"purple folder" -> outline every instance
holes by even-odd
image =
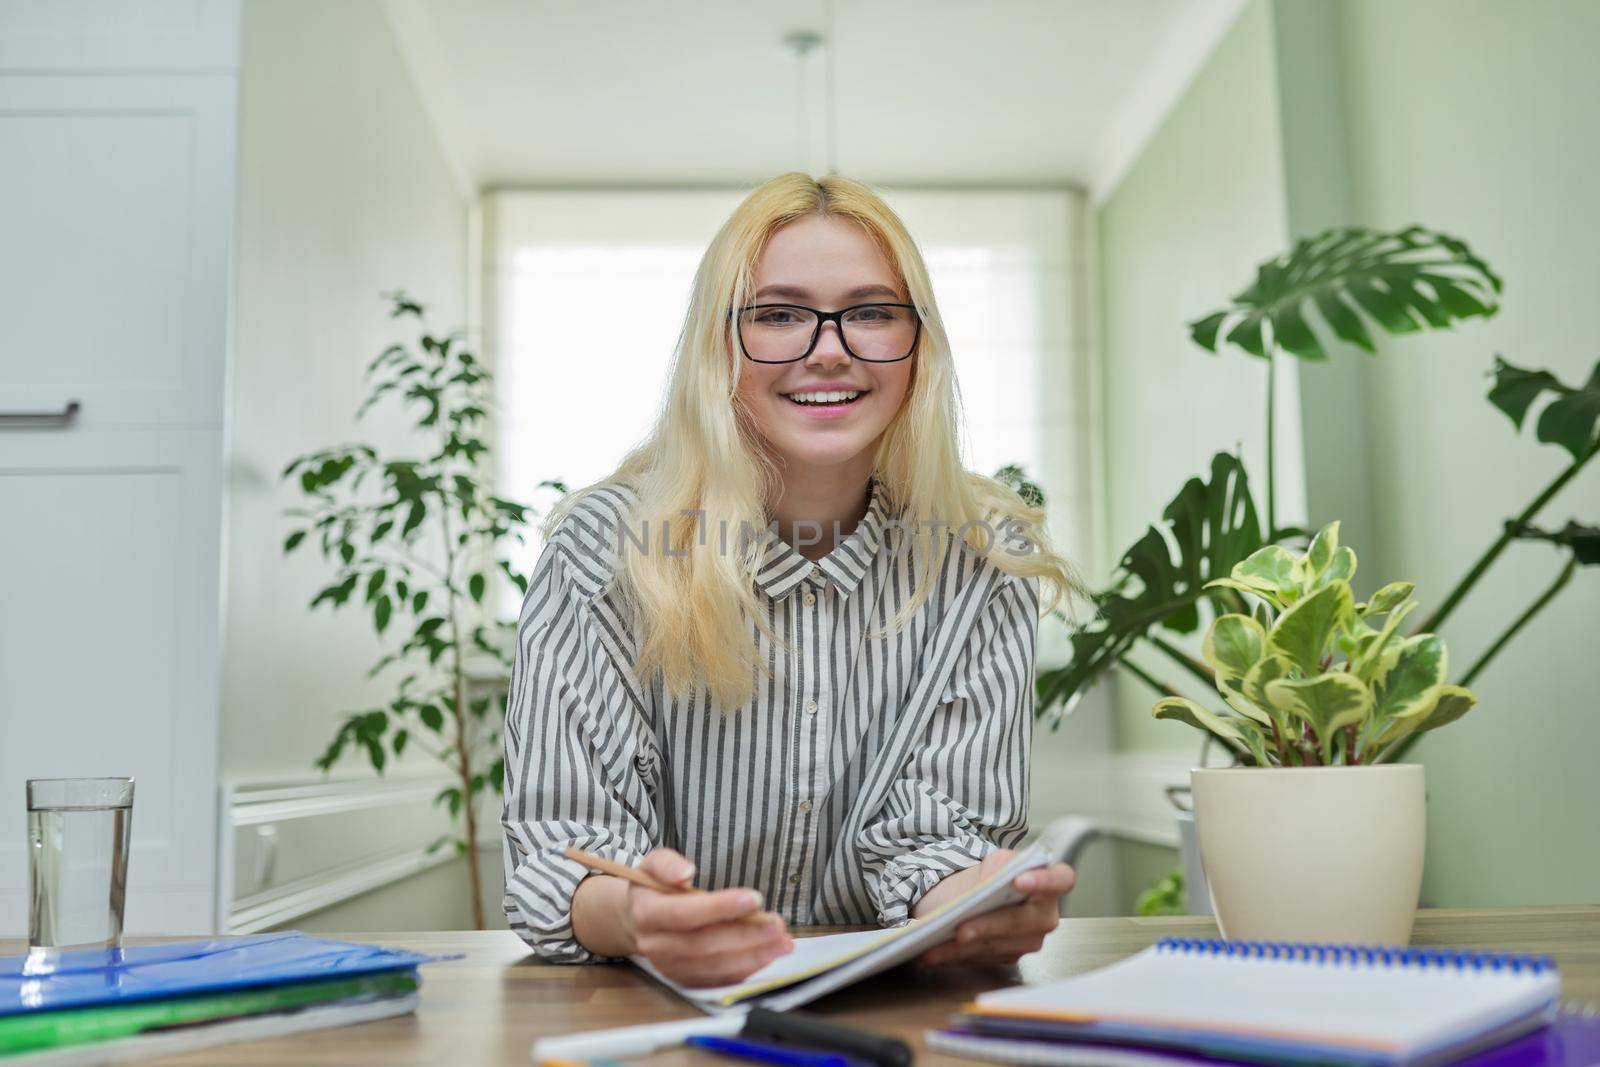
[[[1068,1064],[1098,1062],[1132,1067],[1135,1061],[1146,1067],[1260,1067],[1259,1063],[1215,1057],[1179,1049],[1129,1046],[981,1033],[968,1027],[929,1031],[930,1044],[939,1050],[1007,1063]],[[1490,1049],[1471,1054],[1455,1063],[1451,1067],[1600,1067],[1600,1015],[1563,1012],[1551,1024]],[[942,1036],[961,1042],[961,1049],[939,1043]]]

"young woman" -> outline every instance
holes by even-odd
[[[685,985],[735,982],[793,948],[789,924],[895,924],[938,907],[1004,865],[1027,830],[1035,639],[1044,583],[1053,606],[1077,584],[1043,531],[1043,514],[1001,483],[964,470],[959,457],[955,371],[924,264],[902,222],[868,187],[845,178],[787,174],[760,185],[733,212],[702,257],[659,422],[612,476],[564,498],[544,524],[546,540],[522,610],[505,734],[506,916],[541,957],[576,962],[640,955]],[[920,962],[1008,963],[1040,946],[1074,877],[1059,863],[1016,878],[1027,900],[969,921]],[[645,869],[663,882],[712,892],[657,894],[563,857],[570,845]],[[603,370],[590,400],[603,407]]]

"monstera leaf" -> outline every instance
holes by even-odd
[[[1576,388],[1565,385],[1547,370],[1534,371],[1514,366],[1497,355],[1494,365],[1494,383],[1488,399],[1509,417],[1520,430],[1530,408],[1546,391],[1555,397],[1542,411],[1537,423],[1536,436],[1542,442],[1557,444],[1571,454],[1575,460],[1584,460],[1597,446],[1597,431],[1600,427],[1600,361],[1596,364],[1585,384]]]
[[[1264,359],[1274,344],[1302,359],[1320,361],[1329,358],[1314,327],[1310,309],[1337,338],[1375,352],[1371,322],[1390,335],[1449,326],[1461,319],[1494,315],[1503,282],[1462,241],[1418,226],[1391,233],[1355,228],[1332,229],[1299,241],[1287,255],[1262,263],[1252,284],[1234,297],[1234,305],[1188,324],[1193,341],[1214,353],[1222,340]]]
[[[1065,667],[1041,671],[1036,678],[1036,713],[1042,717],[1052,706],[1063,705],[1056,719],[1070,712],[1085,690],[1156,626],[1184,634],[1197,630],[1201,619],[1199,604],[1205,598],[1226,605],[1235,594],[1227,590],[1206,590],[1207,582],[1229,575],[1235,565],[1263,546],[1263,533],[1244,468],[1235,456],[1220,452],[1212,459],[1210,481],[1192,478],[1166,507],[1161,525],[1153,526],[1122,556],[1118,578],[1108,590],[1096,596],[1097,616],[1071,635],[1072,659]]]

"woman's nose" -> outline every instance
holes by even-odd
[[[843,345],[838,323],[829,321],[822,324],[820,334],[811,354],[805,362],[809,365],[826,366],[849,362],[851,358]]]

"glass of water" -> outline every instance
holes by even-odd
[[[26,782],[30,869],[29,954],[31,960],[79,949],[119,950],[122,936],[134,783],[132,778],[33,779]]]

